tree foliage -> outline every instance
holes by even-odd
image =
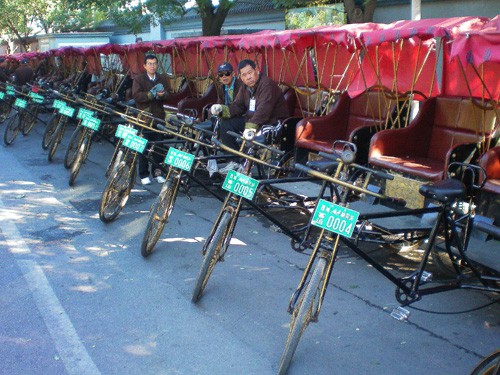
[[[96,25],[105,19],[106,14],[95,8],[89,7],[71,7],[67,0],[0,0],[0,9],[6,10],[0,13],[0,33],[3,35],[8,35],[10,40],[17,39],[27,50],[27,46],[29,37],[41,33],[64,32],[87,29]]]

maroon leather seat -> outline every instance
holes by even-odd
[[[387,119],[393,108],[393,104],[381,91],[369,91],[355,98],[350,98],[345,92],[339,96],[330,112],[323,116],[305,118],[297,123],[296,134],[296,141],[297,154],[306,151],[324,152],[331,153],[334,141],[343,140],[356,143],[358,147],[358,162],[366,162],[369,140],[378,128],[385,126]]]
[[[482,155],[480,159],[479,165],[485,170],[486,174],[486,180],[484,185],[482,189],[488,192],[500,195],[500,146],[492,148]]]
[[[179,112],[188,114],[189,110],[195,110],[198,118],[200,121],[204,121],[204,116],[203,110],[207,105],[216,103],[217,99],[217,91],[215,86],[212,82],[208,87],[205,92],[198,96],[189,96],[182,99],[178,102],[177,107]]]
[[[478,143],[489,137],[495,121],[497,121],[494,111],[481,108],[468,99],[453,97],[439,97],[425,100],[417,116],[406,128],[385,130],[377,133],[371,140],[369,152],[369,163],[375,166],[426,180],[437,181],[445,177],[449,163],[453,161],[469,161],[474,154]]]

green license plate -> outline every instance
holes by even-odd
[[[190,171],[192,167],[194,159],[194,155],[185,152],[171,147],[168,152],[165,158],[165,163],[172,166],[186,171]]]
[[[252,200],[257,189],[259,181],[252,178],[236,171],[230,170],[227,175],[224,182],[222,187],[223,189],[249,200]]]
[[[59,109],[59,113],[63,115],[68,117],[72,117],[75,111],[75,109],[71,107],[67,106],[66,106]]]
[[[43,102],[44,97],[41,95],[37,93],[30,91],[28,95],[29,95],[30,99],[31,98],[36,102]]]
[[[90,110],[83,108],[79,108],[78,112],[76,116],[77,119],[81,120],[87,117],[92,117],[94,116],[94,112]]]
[[[313,225],[349,238],[352,236],[357,220],[359,216],[359,212],[346,208],[321,199],[316,208],[311,223]]]
[[[15,91],[7,89],[6,94],[10,96],[15,96]]]
[[[0,91],[0,100],[3,100],[5,96],[5,93]]]
[[[66,103],[65,102],[61,100],[55,99],[53,103],[53,108],[58,109],[62,108],[66,106]]]
[[[97,118],[89,116],[83,118],[81,122],[82,125],[95,131],[98,131],[101,123],[101,120]]]
[[[133,134],[129,134],[124,138],[123,142],[123,146],[124,146],[133,150],[139,153],[142,153],[146,147],[147,141],[147,139],[137,136]]]
[[[17,107],[25,109],[27,105],[27,101],[19,98],[16,98],[13,105]]]
[[[129,127],[122,125],[118,125],[117,129],[115,133],[115,136],[122,139],[125,139],[128,134],[131,134],[136,135],[138,132],[138,130],[131,127]]]

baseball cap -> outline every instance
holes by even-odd
[[[227,71],[232,72],[233,70],[233,68],[231,64],[227,62],[225,62],[218,66],[217,72],[222,72]]]
[[[20,62],[22,63],[20,64],[25,64],[29,63],[29,59],[25,58],[23,58]]]

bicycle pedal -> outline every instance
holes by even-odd
[[[410,314],[410,311],[400,306],[396,307],[398,308],[393,309],[393,310],[390,315],[390,316],[399,321],[402,321],[407,320]]]

